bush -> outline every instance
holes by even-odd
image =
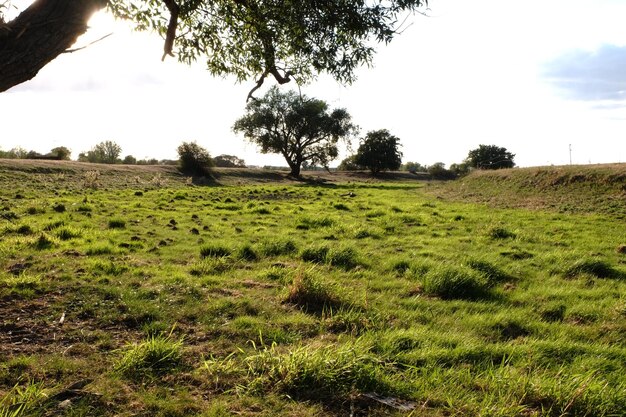
[[[179,165],[181,172],[188,175],[201,177],[210,175],[210,169],[213,165],[213,162],[208,151],[194,142],[183,142],[177,149],[179,157]]]
[[[437,296],[443,299],[471,299],[483,297],[487,292],[487,285],[476,272],[468,269],[442,266],[430,270],[424,275],[422,283],[424,292],[429,295]]]

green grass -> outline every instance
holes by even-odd
[[[345,179],[322,183],[289,181],[252,171],[217,172],[214,186],[193,186],[167,168],[98,167],[97,181],[86,182],[85,170],[69,162],[65,172],[35,170],[0,168],[0,411],[35,416],[121,415],[190,416],[408,416],[412,411],[400,411],[365,396],[373,393],[415,407],[412,416],[623,416],[626,397],[626,265],[623,220],[605,197],[591,204],[596,189],[613,189],[607,181],[585,189],[582,182],[546,183],[562,177],[533,170],[544,195],[554,187],[567,187],[574,195],[553,191],[561,203],[535,199],[531,208],[511,199],[519,194],[530,200],[538,194],[515,177],[517,172],[490,174],[491,188],[481,175],[481,195],[494,206],[457,201],[449,189],[457,185]],[[63,409],[55,396],[79,381],[89,381]],[[584,213],[563,206],[576,199],[584,201]],[[31,389],[43,395],[24,394]],[[62,203],[64,211],[52,209]]]

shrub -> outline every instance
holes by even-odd
[[[140,380],[164,375],[177,369],[182,363],[182,340],[174,340],[170,336],[150,336],[143,343],[128,346],[123,356],[115,366],[115,370],[124,376],[136,380]]]
[[[216,258],[230,256],[233,250],[225,246],[216,244],[217,245],[206,245],[200,248],[200,254],[203,259],[204,258],[211,257]]]
[[[194,142],[183,142],[177,149],[179,157],[179,164],[181,172],[188,175],[197,176],[210,176],[210,168],[213,166],[213,162],[208,151]]]
[[[469,299],[478,298],[485,295],[487,291],[487,286],[480,276],[470,269],[441,266],[438,268],[434,268],[430,270],[424,275],[422,283],[424,292],[429,295],[439,296],[443,299]]]

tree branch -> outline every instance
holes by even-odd
[[[180,9],[177,3],[173,0],[163,0],[163,1],[170,13],[170,18],[167,30],[166,35],[164,46],[164,53],[162,57],[163,62],[168,55],[173,57],[174,55],[172,51],[174,43],[176,36],[176,32],[178,24],[178,18]]]

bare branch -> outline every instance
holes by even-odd
[[[90,46],[94,44],[107,38],[108,37],[113,35],[113,33],[110,33],[106,35],[94,41],[93,41],[86,45],[81,47],[66,50],[62,53],[71,53],[79,51],[85,49]]]

